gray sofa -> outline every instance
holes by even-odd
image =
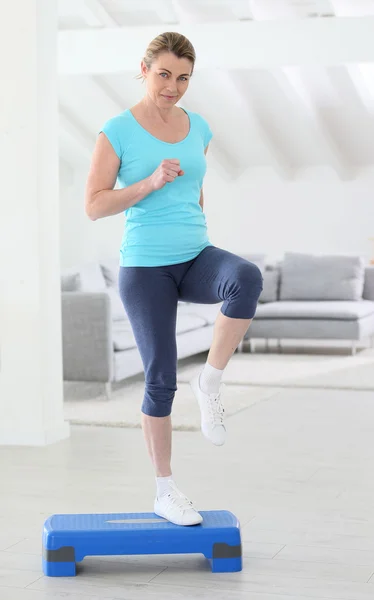
[[[245,336],[240,348],[247,342],[254,342],[259,339],[268,341],[272,339],[278,340],[279,347],[282,339],[303,340],[350,340],[353,355],[356,350],[357,343],[369,341],[373,345],[374,327],[374,266],[365,265],[363,257],[335,255],[320,256],[297,253],[286,253],[283,260],[275,265],[267,265],[264,274],[264,290],[253,321]]]
[[[264,285],[255,317],[238,350],[242,350],[246,342],[252,343],[257,339],[287,339],[351,340],[353,353],[357,342],[374,338],[374,267],[366,266],[361,257],[331,256],[318,257],[288,252],[281,263],[266,266],[266,255],[244,255],[248,259],[257,264],[263,273]],[[61,274],[62,304],[63,371],[65,380],[80,381],[96,381],[105,383],[109,397],[111,383],[122,380],[142,372],[142,363],[129,322],[119,296],[117,284],[118,263],[117,259],[86,264]],[[177,327],[177,342],[178,360],[209,349],[212,339],[214,322],[222,303],[206,305],[180,302],[178,306]]]
[[[111,383],[122,380],[142,372],[143,368],[132,330],[118,293],[118,259],[86,264],[63,273],[61,277],[62,301],[62,321],[63,367],[64,379],[71,381],[95,381],[105,383],[107,396],[110,397]],[[221,304],[203,305],[180,302],[178,306],[176,331],[178,360],[209,349],[212,340],[214,323]]]

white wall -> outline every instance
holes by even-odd
[[[232,186],[213,177],[209,179],[206,195],[206,210],[212,241],[235,252],[265,252],[271,260],[281,258],[285,251],[295,251],[317,253],[355,253],[367,256],[373,252],[368,238],[374,237],[374,205],[373,201],[374,173],[368,173],[351,182],[341,182],[328,170],[318,170],[318,180],[314,169],[306,173],[302,179],[291,182],[283,182],[269,175],[266,183],[264,172],[258,171],[256,177],[253,171],[251,176],[245,175]]]
[[[209,165],[204,184],[205,208],[210,238],[214,244],[236,253],[265,252],[269,261],[281,258],[286,250],[316,253],[345,253],[362,254],[368,259],[374,252],[367,238],[374,237],[374,204],[373,200],[374,172],[369,172],[350,182],[340,182],[329,169],[310,170],[291,182],[281,181],[267,169],[252,170],[233,183],[221,178]],[[83,199],[88,166],[69,175],[67,167],[60,176],[61,204],[61,260],[63,269],[84,261],[118,255],[124,223],[122,215],[91,222],[84,214]]]
[[[60,229],[61,251],[61,266],[62,270],[70,268],[83,262],[93,261],[99,258],[118,256],[124,224],[124,217],[120,215],[92,222],[86,215],[84,209],[84,191],[89,165],[81,166],[80,170],[72,170],[60,161]]]

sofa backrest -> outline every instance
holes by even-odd
[[[281,287],[282,283],[282,276],[284,272],[284,261],[280,261],[273,264],[268,264],[264,273],[263,272],[264,282],[264,288],[259,300],[261,302],[271,302],[278,301],[282,299]],[[363,268],[363,284],[359,283],[359,289],[363,289],[361,295],[358,294],[356,289],[356,298],[374,301],[374,264],[372,265],[365,265]],[[342,300],[347,298],[337,298]],[[311,298],[304,298],[310,300]]]
[[[110,298],[112,320],[117,321],[128,319],[120,297],[117,283],[119,266],[118,265],[118,260],[111,263],[107,262],[103,265],[98,262],[85,263],[78,267],[70,269],[61,274],[61,292],[67,292],[106,293]]]
[[[98,292],[106,291],[107,286],[100,264],[95,262],[88,263],[85,263],[80,266],[66,270],[61,276],[61,291],[67,291]]]
[[[367,265],[365,268],[365,280],[363,294],[363,299],[374,301],[374,264],[372,265]]]
[[[364,288],[365,270],[364,260],[362,256],[347,255],[316,255],[293,252],[286,252],[282,263],[281,272],[280,301],[309,301],[356,301],[361,300]]]
[[[117,295],[114,291],[116,287],[117,269],[117,262],[114,260],[101,263],[89,263],[75,269],[70,269],[62,273],[61,278],[61,290],[67,292],[80,290],[81,291],[99,292],[106,291],[111,293],[115,297],[112,302],[116,307],[117,319],[124,310],[118,300]],[[259,299],[259,303],[265,303],[279,301],[281,298],[281,286],[284,261],[280,261],[273,264],[267,264],[266,268],[259,263],[263,260],[263,255],[249,255],[244,257],[258,264],[262,271],[264,281],[263,290]],[[364,299],[374,301],[374,265],[366,265],[364,268],[364,281],[362,297]]]
[[[264,303],[275,302],[279,300],[280,273],[279,265],[267,265],[266,268],[262,274],[263,276],[263,289],[259,298],[259,303]]]

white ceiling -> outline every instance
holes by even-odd
[[[144,92],[141,82],[134,79],[147,41],[162,31],[172,30],[190,34],[202,67],[197,65],[187,93],[180,104],[202,114],[209,122],[214,134],[211,146],[211,159],[225,177],[235,178],[254,167],[265,167],[285,179],[293,179],[306,168],[328,167],[342,180],[354,179],[362,169],[374,166],[374,0],[59,0],[60,62],[63,66],[60,76],[60,155],[72,168],[88,164],[97,132],[106,120],[138,102]],[[135,40],[133,54],[130,58],[122,45],[127,39]],[[123,68],[113,68],[110,52],[118,61],[123,56]],[[215,42],[227,38],[227,48]],[[292,49],[294,59],[284,59]]]

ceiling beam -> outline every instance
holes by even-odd
[[[180,14],[179,7],[176,0],[153,0],[152,8],[156,13],[162,22],[166,24],[176,24],[180,22]]]
[[[60,106],[59,113],[60,143],[60,150],[63,158],[70,164],[74,164],[77,157],[82,158],[83,161],[90,161],[91,159],[95,143],[95,139],[79,124],[73,119],[66,108]],[[69,150],[71,147],[72,155],[69,155]]]
[[[238,175],[238,170],[235,161],[227,147],[227,145],[223,145],[214,135],[210,143],[207,155],[207,161],[220,175],[225,181],[233,181]],[[184,97],[182,104],[183,107],[192,112],[199,112],[200,107],[192,99],[186,100]]]
[[[211,166],[219,175],[222,179],[228,182],[232,182],[234,180],[242,173],[242,169],[238,169],[233,163],[232,157],[224,146],[219,142],[215,140],[212,140],[207,155],[207,164]]]
[[[313,3],[306,0],[251,0],[247,0],[253,15],[253,19],[260,20],[297,19],[309,17],[316,17],[333,16],[334,12],[330,0],[313,0]]]
[[[335,9],[332,0],[315,0],[316,2],[316,16],[323,17],[333,17],[335,14]]]
[[[332,7],[336,16],[340,17],[344,17],[361,16],[364,14],[368,15],[369,14],[374,15],[374,7],[372,2],[370,2],[370,6],[367,0],[329,0]]]
[[[347,68],[348,73],[352,80],[362,103],[370,115],[374,116],[374,70],[373,65],[356,64],[358,65],[349,65]]]
[[[250,137],[251,131],[255,131],[266,149],[270,165],[282,180],[288,180],[292,179],[294,172],[287,160],[284,154],[278,147],[274,139],[271,135],[267,121],[252,101],[249,91],[243,84],[243,79],[238,72],[233,71],[229,72],[225,72],[226,78],[226,84],[225,89],[230,89],[232,108],[236,114],[240,114]]]
[[[77,9],[79,8],[81,13],[88,25],[95,27],[102,27],[109,28],[118,27],[118,23],[113,18],[107,11],[104,7],[100,0],[81,0],[81,6],[77,5]]]
[[[274,19],[295,17],[295,13],[293,8],[287,0],[247,0],[254,19],[259,20],[274,20]]]
[[[374,17],[331,19],[304,19],[292,21],[258,21],[194,24],[180,26],[178,30],[192,40],[197,54],[196,69],[272,68],[287,65],[321,65],[328,66],[362,62],[374,62]],[[137,70],[139,60],[151,39],[159,34],[159,26],[128,27],[126,28],[86,30],[60,31],[58,35],[59,55],[59,73],[64,74],[73,74],[84,73],[95,74],[112,73]],[[229,38],[230,44],[221,43]]]
[[[244,2],[241,0],[231,0],[229,6],[232,13],[236,18],[242,21],[250,21],[254,19],[254,15],[250,4],[251,4],[250,0]]]
[[[126,102],[126,98],[122,97],[120,93],[115,90],[107,83],[103,77],[97,76],[92,76],[90,79],[90,84],[93,88],[95,96],[96,103],[98,99],[98,95],[100,95],[100,101],[106,103],[111,102],[111,114],[115,114],[120,113],[124,110],[124,106]]]
[[[60,139],[59,150],[59,179],[64,185],[69,186],[73,184],[74,180],[74,169],[70,162],[64,158],[65,151],[64,144],[62,144]]]
[[[325,125],[315,104],[299,69],[287,67],[289,68],[278,69],[272,73],[283,92],[288,98],[296,110],[305,112],[317,135],[324,155],[341,180],[350,180],[354,178],[354,170],[347,162],[341,152],[338,145]]]

